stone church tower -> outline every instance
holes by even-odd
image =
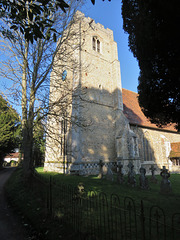
[[[66,85],[70,86],[71,90],[69,96],[70,101],[68,107],[65,106],[66,110],[65,117],[64,116],[65,111],[61,111],[56,108],[56,113],[59,112],[60,124],[54,118],[50,117],[48,121],[49,126],[55,126],[55,130],[49,131],[46,142],[46,147],[45,170],[67,173],[79,172],[79,174],[97,174],[99,170],[99,161],[101,160],[105,165],[105,167],[112,166],[118,161],[123,160],[128,163],[129,159],[133,159],[138,158],[138,150],[133,149],[137,143],[135,134],[129,128],[128,121],[123,113],[122,90],[121,84],[120,65],[118,60],[117,45],[113,38],[113,32],[109,29],[105,29],[103,25],[96,23],[90,18],[86,18],[81,12],[77,12],[76,16],[78,19],[72,27],[76,33],[76,40],[68,39],[65,45],[72,46],[77,45],[72,53],[71,57],[75,59],[71,66],[64,65],[57,70],[56,65],[51,75],[50,102],[57,101],[57,96],[61,96],[67,91]],[[63,76],[59,83],[59,90],[53,86],[53,82],[57,79],[55,71],[60,71]],[[55,144],[54,138],[59,139],[59,143]],[[54,134],[53,138],[49,135]]]

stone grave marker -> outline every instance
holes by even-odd
[[[121,184],[124,182],[124,175],[122,171],[123,165],[122,166],[121,162],[118,162],[117,167],[117,182]]]
[[[137,186],[136,185],[136,181],[135,176],[136,175],[134,169],[134,164],[133,166],[132,162],[128,162],[130,163],[127,165],[129,169],[128,176],[128,184],[132,186],[133,187]]]
[[[156,183],[158,182],[157,177],[156,179],[154,172],[156,171],[156,167],[155,169],[154,165],[151,165],[151,168],[148,169],[151,170],[151,175],[152,173],[150,180],[151,182]]]
[[[141,166],[140,171],[139,181],[141,189],[147,190],[148,188],[149,190],[149,185],[147,177],[145,176],[146,172],[146,169],[142,167]]]
[[[102,160],[99,160],[99,173],[98,178],[102,179],[104,174],[103,173],[103,168],[104,164]]]
[[[170,181],[168,179],[170,176],[170,174],[164,165],[162,170],[161,168],[161,172],[160,175],[162,178],[161,184],[160,187],[160,192],[163,194],[168,194],[172,192],[172,189]]]

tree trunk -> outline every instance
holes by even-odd
[[[0,169],[4,168],[3,167],[3,158],[0,154]]]
[[[22,148],[24,156],[23,165],[23,170],[25,178],[29,178],[32,172],[32,165],[31,161],[32,157],[32,141],[31,126],[29,126],[28,117],[28,113],[27,115],[28,110],[27,101],[27,78],[28,64],[27,59],[28,55],[28,51],[29,45],[27,41],[25,43],[25,50],[23,62],[23,66],[22,85],[22,128],[22,133],[23,139]]]
[[[32,138],[31,129],[29,129],[28,127],[24,129],[23,140],[23,146],[24,156],[23,167],[24,177],[28,179],[31,175],[33,171],[32,154],[32,149],[33,143]]]

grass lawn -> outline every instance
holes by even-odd
[[[49,173],[43,172],[43,168],[36,168],[38,174],[42,177],[43,181],[49,182],[50,177],[51,175],[52,182],[58,185],[62,184],[62,183],[76,187],[79,183],[83,183],[86,191],[90,191],[91,190],[98,193],[103,192],[107,195],[108,199],[110,198],[111,194],[117,194],[121,200],[125,197],[131,197],[134,201],[137,209],[141,209],[140,208],[141,199],[144,203],[145,212],[148,212],[152,205],[157,205],[163,209],[164,209],[165,215],[170,217],[175,213],[180,212],[180,174],[172,174],[169,180],[171,181],[172,189],[172,194],[166,195],[160,194],[160,189],[161,177],[157,175],[158,183],[156,184],[150,183],[150,190],[144,190],[140,189],[139,184],[139,177],[137,174],[137,186],[133,188],[127,185],[127,177],[125,177],[125,183],[121,185],[116,183],[116,181],[112,182],[105,179],[100,179],[96,176],[87,176],[89,177],[66,175],[54,173]],[[57,239],[75,239],[72,234],[68,227],[64,226],[54,218],[53,220],[47,213],[45,195],[44,200],[35,195],[30,191],[31,183],[29,186],[25,186],[22,182],[22,169],[18,169],[12,176],[9,180],[6,186],[6,190],[8,195],[11,202],[28,220],[41,234],[42,232],[43,239],[48,239],[52,240]],[[54,189],[53,192],[53,196],[54,206],[59,204],[59,197],[58,197],[61,193]],[[39,188],[38,191],[44,190]]]
[[[87,176],[89,177],[67,175],[55,173],[51,173],[43,172],[43,168],[36,168],[37,172],[43,176],[48,180],[51,175],[56,184],[64,183],[69,184],[73,186],[77,186],[79,182],[83,183],[86,190],[92,190],[98,192],[104,192],[109,196],[112,194],[117,194],[121,198],[128,196],[132,198],[138,204],[140,204],[140,201],[143,200],[146,207],[154,205],[157,205],[164,209],[169,214],[180,212],[180,174],[171,174],[169,179],[171,183],[172,187],[172,194],[164,195],[160,194],[160,185],[162,177],[156,176],[158,180],[158,184],[151,183],[149,180],[150,190],[142,190],[139,186],[139,175],[136,176],[136,180],[137,186],[133,188],[133,187],[127,185],[127,178],[125,175],[125,183],[121,185],[116,182],[109,181],[105,179],[100,179],[96,176]],[[147,177],[150,179],[150,176]]]

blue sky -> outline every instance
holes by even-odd
[[[111,3],[107,0],[104,1],[100,0],[96,0],[96,1],[95,5],[92,4],[90,0],[86,0],[86,4],[83,8],[82,12],[86,15],[84,16],[90,17],[94,19],[96,23],[101,23],[106,28],[110,28],[114,33],[114,39],[117,43],[118,49],[118,56],[120,63],[121,69],[121,73],[122,87],[132,91],[137,92],[138,79],[139,73],[139,69],[137,60],[134,58],[132,52],[130,52],[128,45],[128,34],[125,33],[123,29],[123,21],[121,13],[121,0],[111,0]]]

